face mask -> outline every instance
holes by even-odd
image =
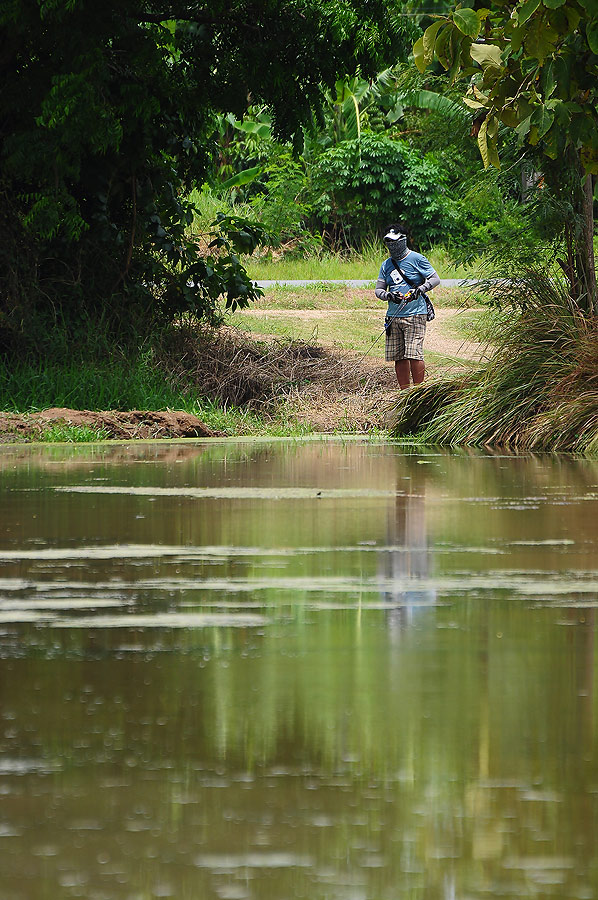
[[[404,235],[395,240],[386,240],[385,243],[390,256],[396,259],[402,258],[407,248],[407,239]]]

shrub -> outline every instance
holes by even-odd
[[[314,215],[324,227],[332,244],[358,246],[390,221],[398,219],[408,222],[414,241],[429,244],[445,239],[455,223],[445,193],[446,176],[431,154],[423,155],[403,142],[372,134],[363,134],[360,140],[347,140],[323,152],[316,161],[313,177],[311,207]]]

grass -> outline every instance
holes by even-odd
[[[595,316],[585,316],[569,298],[564,284],[554,272],[529,271],[521,275],[519,283],[508,286],[508,315],[499,315],[490,320],[490,336],[494,351],[488,361],[469,372],[428,383],[399,398],[394,436],[414,435],[422,441],[445,445],[478,445],[503,446],[518,450],[550,450],[594,453],[598,452],[598,323]]]
[[[267,289],[264,297],[250,308],[227,316],[227,322],[232,326],[255,335],[273,337],[281,341],[303,341],[311,345],[320,344],[365,354],[372,359],[384,360],[384,337],[383,328],[385,305],[376,299],[372,291],[347,287],[343,285],[324,285],[320,284],[307,287],[279,286]],[[436,322],[434,327],[451,332],[463,339],[478,339],[473,333],[474,322],[478,324],[487,316],[487,311],[464,309],[453,321],[463,319],[463,324],[447,326]],[[437,288],[434,292],[434,301],[437,308],[459,308],[470,301],[468,292],[462,289]],[[447,364],[447,356],[427,350],[426,358],[432,365]]]
[[[80,443],[88,443],[106,440],[109,436],[109,432],[104,428],[94,428],[89,426],[73,425],[59,423],[53,425],[45,430],[42,435],[41,441],[51,443],[57,442]]]
[[[373,311],[356,312],[349,318],[340,313],[332,318],[328,317],[319,319],[308,318],[302,319],[286,316],[265,315],[257,317],[250,314],[238,313],[231,317],[230,324],[255,334],[274,336],[283,341],[302,341],[312,345],[333,345],[339,348],[365,352],[376,337],[380,336],[378,352],[375,346],[371,354],[380,356],[380,348],[384,350],[383,329],[383,316]]]
[[[261,257],[253,256],[244,258],[244,262],[251,278],[255,280],[316,280],[335,279],[376,280],[381,264],[386,257],[383,246],[371,245],[359,253],[354,253],[349,256],[339,253],[323,253],[319,255],[303,256],[297,258],[279,257],[271,253]],[[473,277],[473,267],[454,266],[447,251],[441,247],[426,249],[425,254],[441,278],[464,278]]]
[[[355,288],[345,285],[317,282],[306,286],[278,284],[264,289],[264,296],[249,307],[249,311],[257,309],[286,309],[293,310],[326,309],[361,310],[372,309],[383,315],[385,306],[374,296],[374,281],[371,288]],[[439,287],[433,291],[434,306],[453,308],[475,305],[481,302],[485,302],[486,298],[469,288],[451,288]]]
[[[96,364],[84,361],[24,363],[16,365],[0,364],[0,408],[5,411],[24,412],[33,411],[55,406],[79,409],[108,410],[140,409],[144,410],[172,408],[181,398],[180,394],[165,383],[163,378],[153,368],[149,357],[141,357],[131,364],[124,358],[115,358],[108,364]]]
[[[156,364],[149,354],[134,361],[117,358],[108,365],[79,362],[64,363],[50,362],[33,364],[25,362],[12,366],[0,365],[0,411],[22,413],[34,412],[53,407],[98,411],[117,410],[181,410],[197,416],[212,430],[226,434],[258,434],[264,431],[264,418],[237,405],[198,395],[197,385],[190,383],[176,385]],[[53,425],[44,432],[43,441],[73,441],[82,442],[104,439],[106,435],[84,426]]]
[[[463,340],[474,341],[484,343],[493,335],[493,329],[497,323],[497,316],[494,310],[484,309],[463,309],[444,326],[446,334]]]

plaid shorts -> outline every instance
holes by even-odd
[[[408,359],[423,360],[423,344],[426,330],[427,314],[391,318],[389,326],[386,331],[385,361],[393,361]]]

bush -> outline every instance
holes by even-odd
[[[387,222],[399,219],[408,222],[414,242],[428,245],[446,238],[456,224],[445,194],[446,177],[432,154],[423,155],[403,142],[372,134],[363,134],[361,139],[344,141],[322,153],[316,161],[313,177],[311,205],[314,216],[324,228],[332,245],[358,246],[377,233]]]

